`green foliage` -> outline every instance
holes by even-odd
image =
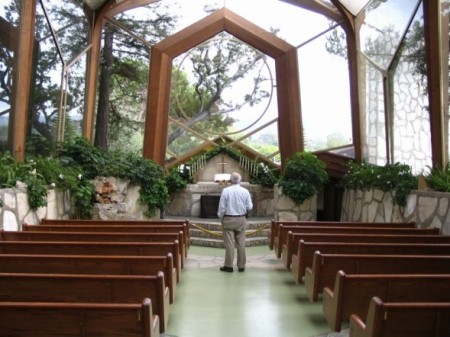
[[[260,163],[258,171],[258,174],[250,179],[252,184],[257,184],[261,185],[265,187],[273,187],[277,182],[279,178],[279,170],[277,169],[273,169],[269,168],[266,164]]]
[[[426,182],[429,187],[434,190],[444,192],[450,192],[450,165],[447,163],[445,166],[439,165],[434,166],[433,168],[429,168],[430,172],[424,176]]]
[[[285,167],[278,182],[279,186],[282,187],[283,194],[291,198],[295,202],[300,204],[317,193],[328,181],[328,176],[325,169],[325,165],[315,154],[308,152],[300,152],[302,153],[297,153],[286,161]]]
[[[184,172],[180,172],[180,168],[172,168],[168,173],[165,178],[166,186],[167,186],[169,195],[175,192],[182,190],[187,186],[188,180]]]
[[[73,141],[65,143],[61,151],[61,156],[66,164],[79,164],[83,169],[88,179],[92,179],[98,176],[112,176],[118,178],[128,179],[133,184],[140,186],[140,202],[144,205],[149,206],[145,216],[153,217],[157,208],[162,208],[167,204],[169,197],[168,191],[164,179],[164,173],[161,167],[151,160],[143,158],[137,154],[119,151],[103,151],[93,146],[85,139],[78,138]]]
[[[349,165],[349,170],[342,180],[342,184],[344,188],[366,190],[374,188],[380,189],[383,191],[393,191],[393,205],[406,206],[407,198],[412,189],[417,189],[418,182],[417,177],[412,174],[411,169],[408,165],[399,163],[391,164],[387,164],[384,166],[378,166],[370,164],[350,162]]]

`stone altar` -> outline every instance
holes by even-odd
[[[200,182],[196,184],[189,184],[185,190],[175,193],[171,197],[171,199],[165,210],[165,215],[196,217],[200,217],[201,213],[201,207],[200,200],[202,195],[213,195],[220,196],[222,189],[230,185],[224,184],[220,184],[212,182]],[[249,214],[249,216],[258,217],[269,217],[273,215],[273,204],[274,196],[273,189],[242,182],[241,186],[248,189],[251,195],[254,208]]]

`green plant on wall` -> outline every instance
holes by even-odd
[[[445,166],[437,165],[432,168],[428,167],[429,171],[424,177],[428,187],[436,191],[446,192],[450,192],[450,165],[446,164]]]
[[[412,174],[411,167],[405,164],[397,163],[391,164],[387,164],[384,166],[379,166],[371,164],[350,162],[349,165],[349,170],[342,180],[342,187],[349,189],[356,189],[363,190],[374,189],[379,189],[383,191],[393,191],[393,205],[406,206],[408,196],[412,190],[417,189],[418,183],[417,177]]]
[[[299,152],[286,160],[285,168],[281,174],[278,184],[282,189],[282,193],[290,198],[299,205],[319,192],[328,181],[328,176],[325,169],[325,165],[315,154],[308,152]]]

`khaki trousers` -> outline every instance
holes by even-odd
[[[238,268],[245,268],[246,260],[245,244],[246,232],[246,227],[247,221],[245,216],[239,217],[230,217],[224,216],[222,220],[222,225],[223,237],[225,249],[225,259],[224,266],[233,268],[234,254],[234,250],[235,244],[237,249],[237,264]]]

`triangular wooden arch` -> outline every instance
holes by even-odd
[[[205,41],[224,31],[232,35],[269,56],[275,60],[277,81],[279,145],[282,162],[282,167],[285,159],[302,150],[302,137],[299,80],[298,73],[297,49],[274,35],[264,30],[227,9],[222,8],[192,25],[160,42],[152,47],[151,54],[150,77],[149,81],[143,155],[147,158],[152,159],[164,167],[167,144],[168,122],[170,87],[173,58],[191,49]]]

